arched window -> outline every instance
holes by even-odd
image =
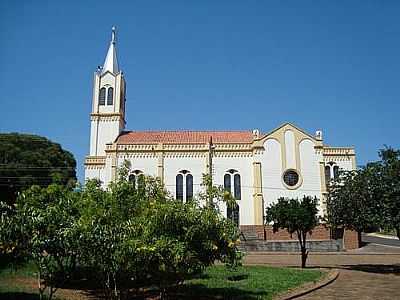
[[[230,192],[231,192],[231,175],[229,174],[225,174],[224,177],[224,190]]]
[[[331,166],[327,165],[325,167],[325,180],[327,184],[328,184],[331,178],[330,173],[330,167]]]
[[[139,173],[141,174],[136,175],[137,187],[140,191],[140,189],[144,189],[145,187],[145,177],[143,173]]]
[[[113,105],[113,89],[111,86],[109,89],[108,87],[107,96],[107,105]]]
[[[100,89],[99,96],[99,105],[105,105],[106,89],[105,87],[104,87]]]
[[[333,167],[333,171],[334,179],[337,179],[339,175],[339,168],[337,165]]]
[[[176,199],[179,200],[183,201],[183,176],[182,174],[178,174],[176,177]]]
[[[241,183],[240,176],[239,174],[235,174],[234,177],[234,197],[236,200],[240,200],[241,198]]]
[[[193,176],[191,174],[187,174],[186,179],[186,201],[191,201],[193,198]]]
[[[129,180],[128,178],[129,182],[133,183],[132,184],[134,189],[136,189],[136,178],[135,174],[131,174],[130,176],[129,174]]]
[[[131,173],[128,178],[129,182],[131,182],[135,190],[136,189],[140,189],[144,188],[145,184],[145,177],[142,171],[138,170],[136,170]]]

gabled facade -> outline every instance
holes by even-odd
[[[231,211],[222,203],[220,208],[223,214],[234,218],[241,225],[262,225],[265,208],[280,197],[301,197],[305,195],[317,196],[321,201],[321,214],[323,210],[327,181],[336,175],[338,168],[349,170],[356,168],[354,147],[329,147],[324,145],[321,130],[312,136],[289,122],[266,134],[261,134],[258,130],[248,131],[124,131],[125,119],[125,81],[118,65],[115,47],[115,30],[113,35],[103,68],[95,72],[91,120],[90,154],[85,160],[85,178],[99,178],[105,187],[116,178],[117,168],[126,160],[130,161],[133,181],[140,173],[159,177],[173,196],[187,202],[201,190],[202,175],[212,169],[213,182],[231,191],[238,203],[238,211]],[[112,93],[112,101],[107,100]]]

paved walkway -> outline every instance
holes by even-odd
[[[374,233],[370,234],[366,234],[364,233],[363,232],[362,237],[363,242],[370,243],[385,245],[392,246],[396,246],[400,248],[400,241],[397,237],[391,236],[386,236]]]
[[[400,299],[400,253],[384,254],[361,252],[345,253],[334,253],[330,254],[318,253],[310,253],[307,263],[309,267],[337,268],[341,271],[339,277],[332,283],[327,286],[297,299],[310,300],[321,299],[325,300],[342,299],[370,300],[375,299]],[[300,264],[300,256],[293,254],[274,254],[270,253],[262,254],[255,253],[246,255],[245,264],[263,264],[281,266],[289,266],[298,267]],[[374,248],[374,250],[379,250],[379,248]]]

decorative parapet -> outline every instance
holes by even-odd
[[[103,168],[105,167],[106,157],[104,156],[88,156],[85,158],[85,162],[84,164],[86,169],[94,169]]]
[[[355,156],[355,151],[354,147],[330,147],[324,146],[323,149],[323,155],[326,156]]]
[[[324,146],[322,150],[323,154],[324,162],[328,163],[332,161],[351,161],[352,165],[352,169],[355,170],[356,168],[356,160],[355,156],[356,156],[354,147],[332,147]]]

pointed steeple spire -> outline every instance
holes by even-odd
[[[115,43],[116,45],[116,29],[113,25],[112,30],[112,36],[110,44],[104,64],[102,70],[102,74],[103,74],[108,71],[109,71],[114,74],[117,74],[119,71],[119,69],[117,57]]]

